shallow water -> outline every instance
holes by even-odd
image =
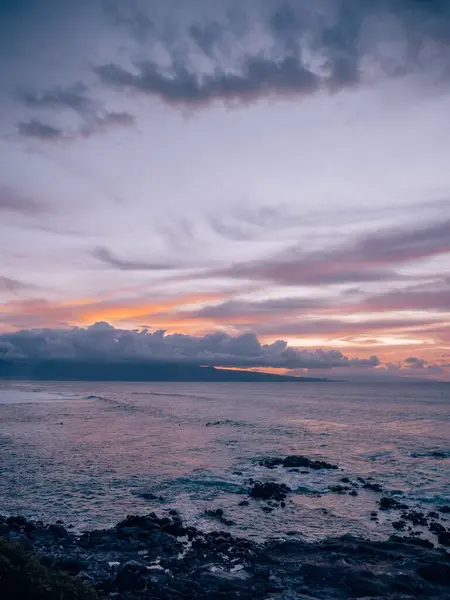
[[[430,510],[439,504],[450,504],[450,386],[441,384],[355,384],[333,383],[306,384],[272,383],[219,384],[199,383],[4,383],[0,387],[0,513],[15,513],[50,521],[60,519],[78,528],[111,526],[128,514],[177,507],[187,521],[206,529],[217,528],[217,523],[203,516],[205,508],[223,508],[227,517],[235,522],[229,531],[257,538],[297,529],[309,540],[349,532],[374,538],[393,532],[386,514],[377,524],[367,518],[380,494],[361,490],[356,498],[329,493],[327,487],[344,477],[371,476],[388,490],[404,494],[408,501]],[[237,505],[247,495],[249,478],[282,480],[294,490],[286,507],[267,514],[255,500],[246,508]],[[269,470],[257,465],[258,457],[301,454],[338,463],[341,470],[329,472],[296,473],[281,469]],[[139,494],[149,491],[164,500],[144,500]]]

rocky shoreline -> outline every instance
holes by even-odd
[[[48,525],[19,516],[0,517],[0,597],[4,600],[91,600],[108,598],[122,600],[153,599],[173,600],[178,599],[269,598],[274,600],[368,598],[405,600],[420,597],[430,599],[450,598],[450,532],[448,526],[450,507],[442,506],[436,511],[422,512],[397,499],[375,481],[342,477],[339,484],[330,489],[331,493],[355,495],[362,489],[375,493],[377,509],[370,518],[377,521],[379,514],[390,514],[394,534],[386,541],[372,541],[348,535],[312,543],[302,540],[301,531],[260,542],[237,537],[224,530],[229,522],[221,509],[207,510],[207,515],[217,521],[217,531],[207,532],[184,524],[178,512],[172,509],[140,516],[129,516],[112,528],[77,534],[60,522]],[[249,480],[248,499],[238,504],[259,503],[263,511],[282,510],[291,491],[285,484]],[[336,465],[296,456],[266,459],[261,464],[270,469],[337,469]]]
[[[26,598],[53,598],[57,595],[20,595],[20,586],[14,590],[8,589],[8,572],[5,565],[6,548],[23,547],[24,551],[37,557],[58,590],[58,582],[65,581],[63,600],[105,598],[130,599],[237,598],[307,599],[312,598],[368,598],[403,599],[420,597],[441,599],[450,597],[450,554],[441,548],[435,548],[431,542],[413,537],[392,536],[387,542],[375,542],[348,536],[308,544],[296,537],[268,541],[262,544],[232,536],[224,530],[204,533],[192,527],[185,527],[175,510],[165,515],[130,516],[109,530],[90,531],[76,537],[60,523],[47,525],[20,517],[0,518],[0,535],[11,543],[0,545],[0,590],[4,600]],[[23,562],[21,579],[24,584],[28,573]]]

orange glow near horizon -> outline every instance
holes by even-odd
[[[4,316],[1,331],[5,332],[25,328],[87,326],[99,321],[105,321],[118,328],[137,329],[147,326],[153,329],[164,329],[168,334],[179,333],[195,336],[200,336],[216,331],[224,331],[234,336],[271,325],[267,314],[247,314],[239,310],[234,313],[207,311],[203,314],[202,310],[230,300],[234,295],[230,291],[191,293],[177,296],[163,297],[152,302],[144,302],[140,299],[120,300],[111,300],[105,297],[81,298],[54,302],[38,299],[15,300],[0,305],[0,314]],[[330,318],[328,306],[324,311],[317,309],[315,313],[304,317],[300,314],[289,319],[293,332],[298,322],[299,331],[313,331],[315,322],[322,326],[322,331],[316,335],[309,333],[290,335],[276,333],[276,324],[280,322],[282,330],[286,330],[286,319],[276,320],[279,315],[275,312],[273,329],[275,333],[258,335],[261,344],[269,344],[279,339],[287,341],[289,345],[313,351],[320,348],[339,350],[350,358],[367,358],[375,354],[384,363],[400,363],[410,356],[418,356],[436,364],[449,363],[444,357],[450,354],[450,317],[446,313],[431,315],[424,314],[406,315],[372,312],[366,321],[361,312],[340,314],[338,319]],[[282,373],[287,370],[264,368],[266,372]],[[9,326],[7,322],[23,324],[19,326]],[[331,330],[325,331],[328,323]]]

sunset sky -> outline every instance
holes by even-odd
[[[0,356],[81,356],[94,346],[99,357],[116,356],[177,359],[228,367],[250,367],[313,375],[433,377],[450,381],[450,2],[443,0],[244,0],[153,1],[149,0],[0,0]]]

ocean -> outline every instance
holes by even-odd
[[[205,530],[217,529],[217,520],[205,514],[205,510],[222,509],[229,524],[219,527],[256,540],[297,531],[308,541],[349,533],[373,539],[383,539],[392,533],[390,512],[380,513],[376,521],[369,518],[376,509],[381,494],[360,488],[356,497],[332,492],[329,487],[340,483],[342,477],[370,479],[411,506],[430,511],[450,502],[450,385],[434,383],[388,383],[366,384],[334,383],[184,383],[1,382],[0,387],[0,515],[18,514],[52,523],[59,519],[76,530],[110,527],[129,514],[161,513],[176,507],[186,522]],[[291,489],[286,505],[264,513],[261,502],[251,499],[247,507],[238,504],[248,498],[249,480],[285,482]],[[263,457],[303,455],[339,464],[339,470],[310,470],[268,469],[258,463]]]

